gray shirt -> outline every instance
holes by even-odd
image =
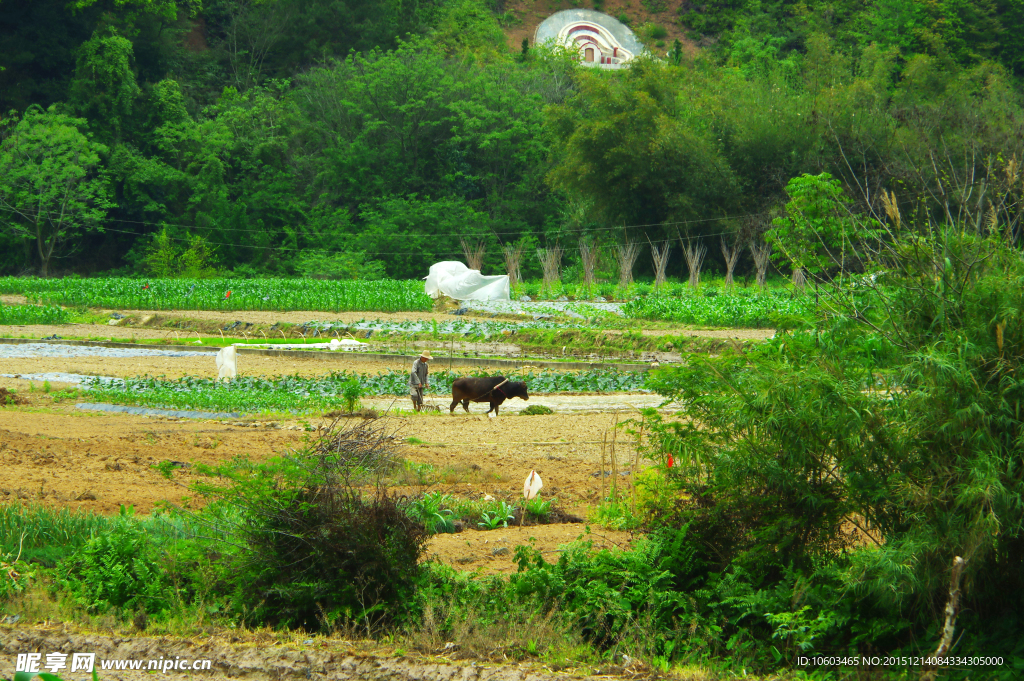
[[[427,362],[422,361],[422,359],[418,358],[414,361],[409,381],[409,385],[410,389],[421,388],[426,384],[427,380],[428,369]]]

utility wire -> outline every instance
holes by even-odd
[[[640,229],[645,227],[668,226],[712,222],[764,215],[764,212],[746,215],[699,219],[684,221],[596,228],[588,230],[582,228],[557,230],[556,234],[563,233]],[[258,230],[220,227],[198,228],[188,225],[125,220],[119,220],[115,222],[160,227],[173,226],[188,229],[196,229],[228,231],[262,234],[294,233],[287,230]],[[239,249],[253,249],[269,251],[309,251],[312,247],[268,246],[223,242],[204,241],[209,245],[229,247]],[[406,232],[389,236],[382,235],[382,238],[396,239],[413,237],[436,238],[443,236],[460,236],[458,233],[439,234],[422,232]],[[385,251],[365,252],[368,257],[403,255],[421,255],[423,250],[416,251]],[[153,232],[143,232],[104,226],[101,231],[136,236],[150,236]],[[432,250],[436,254],[449,254],[462,255],[462,249]],[[305,239],[323,238],[323,234],[309,234],[295,233]],[[719,232],[704,235],[699,238],[708,238],[727,235],[733,232]],[[656,241],[646,240],[654,244],[672,243],[678,239],[669,238]],[[168,235],[168,239],[179,242],[188,242],[189,238]],[[466,233],[461,236],[481,237],[485,235],[478,233]],[[516,232],[490,232],[494,234],[522,234],[521,230]],[[12,213],[17,212],[5,207],[0,209]]]

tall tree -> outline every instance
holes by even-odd
[[[48,109],[30,108],[21,120],[9,119],[3,129],[0,144],[0,227],[14,236],[35,241],[42,276],[49,276],[52,259],[73,250],[75,238],[87,230],[102,230],[101,223],[111,205],[108,183],[101,164],[101,155],[107,153],[107,147],[93,141],[82,132],[85,122],[57,112],[55,105]]]
[[[77,112],[89,119],[95,129],[102,132],[108,139],[117,140],[130,119],[136,100],[140,93],[133,69],[133,48],[131,42],[110,29],[98,29],[89,40],[80,47],[75,74],[69,93],[70,102]]]

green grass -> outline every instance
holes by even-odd
[[[112,519],[89,511],[64,508],[54,509],[35,503],[14,502],[0,505],[0,555],[12,561],[20,552],[22,561],[52,565],[81,546],[93,536],[110,528]],[[195,530],[184,519],[163,513],[136,517],[143,528],[157,540],[177,539],[195,535]]]

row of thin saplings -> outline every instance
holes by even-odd
[[[613,245],[613,253],[619,268],[619,288],[626,289],[633,281],[633,269],[642,249],[642,244],[636,240]],[[689,273],[689,286],[699,288],[701,271],[708,250],[701,240],[692,238],[679,239]],[[562,260],[567,250],[560,245],[546,248],[536,248],[536,254],[543,268],[543,286],[547,288],[561,279]],[[597,241],[584,239],[579,242],[580,260],[583,272],[583,286],[589,289],[595,282],[595,272],[599,251]],[[665,283],[668,262],[672,247],[671,241],[649,243],[655,275],[654,287],[659,288]],[[525,253],[525,244],[503,244],[504,260],[511,287],[515,287],[522,280],[520,267]],[[748,245],[755,265],[757,286],[764,288],[771,246],[762,242],[750,241]],[[744,244],[738,241],[730,243],[720,236],[720,245],[726,267],[725,286],[733,284],[733,274]],[[486,244],[483,240],[472,242],[462,239],[461,244],[469,269],[481,270],[486,252]]]

